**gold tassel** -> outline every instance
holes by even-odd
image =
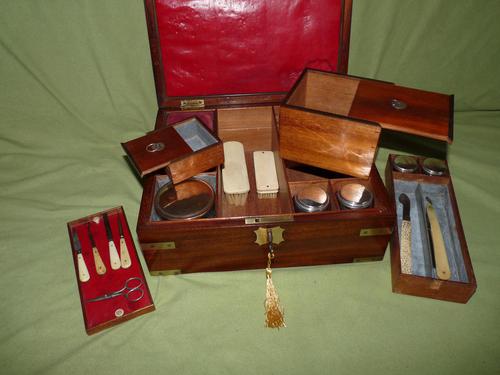
[[[286,327],[284,320],[284,311],[282,306],[281,306],[279,298],[272,280],[272,275],[271,262],[274,257],[274,255],[271,251],[268,255],[268,265],[266,269],[266,294],[265,307],[266,323],[266,327],[271,328],[278,328]]]

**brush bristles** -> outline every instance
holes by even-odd
[[[240,206],[245,204],[248,194],[249,193],[231,194],[225,193],[226,198],[229,203],[233,205]]]
[[[258,192],[257,197],[258,195],[258,199],[272,199],[277,198],[278,193],[276,192],[266,193],[262,193]]]

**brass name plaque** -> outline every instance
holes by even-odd
[[[175,242],[171,241],[172,242],[166,242],[146,243],[140,243],[140,246],[142,250],[168,250],[175,249],[176,247]]]
[[[202,109],[205,107],[204,99],[192,99],[190,100],[181,100],[180,107],[183,110]]]
[[[381,227],[379,228],[369,228],[361,229],[359,235],[362,237],[367,236],[371,236],[388,235],[392,234],[392,228],[390,227]]]

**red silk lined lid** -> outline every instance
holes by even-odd
[[[261,93],[282,93],[289,90],[304,68],[308,67],[331,71],[347,72],[347,49],[350,20],[351,1],[333,0],[298,1],[290,0],[146,0],[149,33],[159,106],[177,106],[179,102],[172,99],[214,96],[226,96],[226,102],[233,102],[228,96],[244,97],[238,103],[245,103],[245,97]],[[263,101],[277,101],[274,96]],[[256,99],[248,98],[248,102],[256,103]]]

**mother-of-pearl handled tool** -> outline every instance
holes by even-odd
[[[432,202],[427,196],[426,199],[428,203],[426,208],[427,224],[427,228],[430,239],[429,244],[432,256],[433,253],[435,264],[436,274],[439,279],[446,280],[450,279],[451,275],[448,259],[440,225],[437,216],[435,209],[432,204]]]
[[[90,228],[90,224],[89,222],[87,227],[88,231],[88,235],[91,243],[94,259],[96,270],[96,272],[100,275],[102,275],[106,273],[106,268],[99,253],[94,241]]]
[[[108,241],[109,252],[111,268],[114,270],[120,269],[121,265],[121,264],[117,249],[113,240],[113,237],[107,213],[104,213],[103,217]]]
[[[130,267],[131,265],[131,261],[129,252],[124,237],[122,225],[121,220],[119,216],[117,216],[119,232],[120,236],[120,249],[121,267],[125,269]]]
[[[85,282],[89,280],[90,279],[90,275],[82,254],[81,249],[81,244],[75,229],[72,230],[73,244],[74,250],[77,254],[77,263],[78,269],[79,279],[81,282]]]
[[[412,274],[412,265],[411,242],[411,225],[410,212],[411,206],[409,197],[403,193],[399,195],[399,201],[403,206],[403,210],[401,230],[401,236],[400,243],[401,251],[400,249],[401,269],[402,273],[408,274]]]

